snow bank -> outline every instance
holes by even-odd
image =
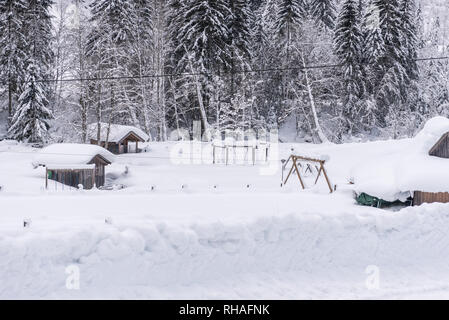
[[[432,147],[441,137],[445,133],[449,132],[449,119],[444,117],[438,116],[440,117],[435,117],[427,121],[423,128],[416,136],[414,140],[416,144],[414,150],[415,152],[423,154],[427,154]]]
[[[37,154],[32,163],[36,167],[42,165],[46,166],[61,167],[86,165],[97,155],[101,156],[109,162],[114,162],[114,155],[107,150],[96,145],[86,144],[77,144],[63,143],[61,144],[54,144],[44,148]]]
[[[106,141],[106,137],[108,137],[108,141],[118,143],[124,138],[131,132],[132,132],[145,141],[149,141],[149,136],[142,130],[136,127],[123,125],[113,124],[109,125],[108,123],[100,123],[100,133],[101,141]],[[88,133],[89,139],[97,140],[97,123],[93,123],[88,126]],[[108,134],[108,127],[109,129],[109,137]]]
[[[19,144],[16,140],[10,140],[6,139],[4,140],[0,140],[0,146],[2,147],[11,146],[15,146]]]
[[[83,227],[69,227],[57,231],[39,227],[39,223],[21,231],[0,234],[0,298],[227,298],[289,298],[356,297],[388,293],[395,282],[397,286],[421,286],[435,279],[443,281],[439,276],[445,274],[449,260],[449,242],[445,232],[449,227],[449,205],[435,204],[405,209],[396,214],[376,212],[371,215],[342,214],[338,216],[324,215],[311,211],[309,215],[295,214],[268,217],[244,223],[199,223],[191,224],[155,223],[148,220],[116,224],[93,224]],[[365,286],[365,268],[370,265],[379,266],[384,291],[370,292]],[[64,270],[71,264],[80,268],[80,290],[67,290],[65,286],[67,275]],[[352,284],[343,290],[331,284],[337,280]],[[215,289],[204,290],[211,283]]]
[[[449,159],[445,159],[431,156],[428,153],[432,146],[440,139],[442,135],[449,131],[449,119],[442,117],[436,117],[428,121],[424,127],[416,137],[411,139],[409,147],[406,149],[401,148],[386,155],[376,157],[365,161],[354,167],[351,174],[355,183],[354,189],[359,193],[364,192],[377,197],[390,201],[400,200],[403,201],[414,191],[439,192],[449,192]]]

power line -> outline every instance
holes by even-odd
[[[183,76],[196,76],[207,75],[207,73],[182,73],[160,74],[133,76],[100,77],[82,78],[54,79],[44,79],[36,80],[36,82],[70,82],[93,81],[103,81],[124,80],[128,80],[148,78],[180,77]],[[258,73],[274,72],[297,71],[305,70],[322,69],[336,68],[344,66],[341,64],[325,64],[323,65],[319,65],[301,66],[295,67],[273,68],[256,69],[246,70],[229,71],[220,73],[220,75],[245,74]],[[442,60],[448,60],[449,56],[444,56],[442,57],[434,57],[418,58],[414,60],[417,62],[429,61]]]
[[[174,73],[172,74],[156,74],[152,75],[130,76],[104,77],[82,78],[55,79],[46,79],[36,80],[36,82],[66,82],[89,81],[116,80],[127,80],[147,78],[161,78],[166,77],[189,76],[196,76],[207,75],[207,73]],[[336,64],[332,65],[317,65],[301,67],[270,68],[262,69],[245,70],[241,70],[225,72],[220,72],[220,75],[244,74],[269,72],[298,70],[319,69],[340,67],[340,64]]]
[[[101,77],[79,78],[55,79],[39,79],[35,82],[47,83],[62,82],[76,82],[99,81],[129,80],[151,78],[177,77],[188,76],[197,76],[206,75],[208,73],[200,72],[198,73],[178,73],[158,74],[134,76],[121,76]],[[328,69],[342,67],[344,64],[324,64],[322,65],[314,65],[293,67],[275,68],[254,69],[246,70],[232,70],[234,71],[221,72],[220,75],[246,74],[274,72],[297,71],[320,69]],[[443,60],[448,60],[449,56],[444,56],[440,57],[434,57],[418,58],[414,60],[417,62]],[[7,81],[2,83],[9,83]],[[26,81],[20,81],[24,83]]]
[[[444,56],[442,57],[434,57],[422,58],[418,58],[414,60],[418,62],[422,61],[426,61],[441,60],[445,60],[449,59],[449,56]]]

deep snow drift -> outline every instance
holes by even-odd
[[[146,153],[117,156],[113,165],[107,167],[108,183],[125,185],[125,189],[108,191],[92,190],[77,190],[50,183],[50,189],[44,190],[44,168],[33,169],[32,162],[38,150],[12,142],[0,142],[0,282],[0,298],[311,298],[449,298],[449,241],[446,231],[449,227],[449,204],[435,204],[392,211],[358,206],[354,202],[353,187],[347,182],[358,168],[369,161],[411,153],[416,139],[338,145],[281,144],[276,151],[272,145],[271,155],[286,158],[290,153],[327,155],[330,159],[326,165],[332,183],[338,185],[337,192],[330,194],[324,181],[312,188],[313,177],[305,178],[310,189],[303,191],[294,176],[284,188],[280,187],[281,173],[278,161],[264,165],[261,159],[256,166],[246,164],[212,165],[209,157],[196,162],[199,149],[208,150],[206,145],[195,145],[191,163],[169,158],[178,156],[186,160],[185,149],[174,143],[151,143]],[[72,268],[79,270],[79,290],[70,290],[65,285]],[[377,280],[372,283],[373,271]]]
[[[392,144],[398,147],[389,153],[369,159],[353,167],[351,175],[356,185],[355,189],[386,200],[392,201],[399,199],[403,201],[414,191],[441,192],[449,192],[449,160],[429,155],[429,151],[432,147],[445,133],[449,132],[449,119],[442,117],[435,117],[427,122],[422,130],[412,139],[408,139],[400,140]]]
[[[0,298],[269,298],[349,298],[372,297],[380,298],[409,297],[449,297],[447,289],[449,242],[445,231],[449,226],[449,205],[433,205],[407,209],[393,215],[389,212],[342,213],[335,215],[323,215],[312,211],[263,217],[245,222],[228,222],[186,223],[153,219],[150,214],[141,218],[112,216],[112,225],[106,225],[96,214],[82,226],[78,217],[66,218],[33,218],[33,226],[28,229],[3,232],[0,243],[1,287]],[[67,275],[64,270],[73,264],[80,267],[80,290],[68,290],[65,286]],[[379,289],[366,287],[367,276],[366,271],[370,265],[380,268]],[[230,200],[243,200],[232,196]]]

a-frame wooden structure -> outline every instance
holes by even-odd
[[[330,182],[329,178],[325,169],[325,160],[316,159],[295,155],[291,155],[288,159],[283,165],[283,171],[291,160],[292,164],[291,168],[284,182],[283,180],[281,185],[285,185],[288,181],[293,171],[295,171],[300,182],[302,189],[305,189],[305,185],[298,167],[303,167],[303,164],[300,163],[303,162],[306,167],[306,173],[308,169],[312,174],[313,170],[311,166],[311,162],[313,164],[317,172],[317,176],[315,181],[315,185],[316,185],[322,173],[324,176],[328,186],[331,194],[334,190]]]

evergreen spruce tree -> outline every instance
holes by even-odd
[[[51,16],[49,12],[52,4],[52,0],[27,0],[25,4],[22,29],[24,36],[24,44],[23,48],[24,58],[24,65],[26,65],[26,75],[24,79],[25,83],[18,99],[16,110],[12,119],[8,134],[11,138],[28,142],[45,142],[48,137],[48,133],[49,125],[48,120],[52,118],[52,115],[48,108],[49,102],[52,92],[50,84],[45,79],[51,78],[52,72],[51,67],[54,56],[51,46],[52,31]]]
[[[415,0],[402,0],[402,4],[400,8],[401,24],[401,43],[404,48],[405,59],[404,63],[409,79],[414,80],[414,81],[418,79],[418,68],[416,60],[418,56],[417,52],[419,43],[418,42],[418,20],[417,22],[418,14],[417,9],[415,4]]]
[[[278,4],[277,9],[275,29],[278,49],[276,53],[280,55],[277,65],[287,68],[294,60],[298,64],[298,47],[297,43],[301,36],[301,28],[304,19],[307,15],[307,10],[306,3],[302,0],[281,0]],[[282,72],[279,76],[280,82],[280,94],[278,94],[279,106],[276,110],[278,116],[277,119],[281,119],[281,115],[288,114],[287,110],[291,109],[291,86],[293,77],[291,73]]]
[[[231,63],[234,65],[239,64],[241,68],[248,67],[250,63],[251,53],[250,43],[251,33],[250,28],[251,14],[248,2],[244,0],[229,0],[230,15],[227,20],[227,26],[229,33],[229,44],[231,52]]]
[[[42,74],[39,66],[33,59],[28,63],[27,76],[22,93],[18,100],[18,106],[13,118],[11,126],[8,132],[10,138],[20,141],[34,143],[42,143],[47,142],[49,125],[48,120],[52,119],[52,114],[48,107],[48,102],[43,84],[40,80]]]
[[[178,45],[185,51],[181,61],[185,63],[188,59],[188,55],[193,54],[193,60],[197,65],[200,72],[218,72],[220,67],[230,67],[230,62],[229,31],[226,20],[231,14],[228,4],[226,0],[188,0],[184,5],[182,15],[182,19],[178,33]]]
[[[249,4],[246,0],[228,0],[229,4],[230,14],[227,20],[227,26],[229,33],[228,37],[230,53],[230,68],[231,74],[229,78],[229,101],[232,109],[238,113],[242,113],[247,110],[238,104],[244,103],[247,89],[246,84],[250,82],[245,80],[249,80],[247,75],[246,75],[237,71],[250,69],[251,65],[251,52],[250,43],[251,33],[250,29],[251,15]],[[242,121],[238,122],[243,125]],[[243,117],[243,115],[238,116]]]
[[[26,60],[31,60],[38,65],[43,79],[51,79],[53,75],[53,71],[51,68],[54,58],[54,53],[51,45],[52,43],[52,30],[53,30],[50,11],[54,0],[27,0],[27,5],[24,20],[24,33],[26,36],[26,47],[25,45]],[[49,101],[52,94],[52,90],[50,84],[46,83],[42,86],[44,91]]]
[[[303,22],[303,18],[307,15],[306,10],[306,6],[303,0],[281,0],[278,4],[278,11],[276,15],[276,29],[278,34],[282,37],[286,39],[287,45],[291,44],[292,37],[296,35],[296,33]]]
[[[328,29],[332,31],[335,27],[335,23],[337,14],[336,13],[336,8],[334,0],[311,0],[310,7],[310,12],[312,16],[316,22],[319,26],[323,26]]]
[[[88,37],[88,42],[87,55],[95,71],[94,77],[111,77],[115,79],[108,82],[108,85],[103,88],[103,83],[98,83],[98,87],[96,91],[96,101],[97,109],[102,109],[107,112],[108,116],[107,122],[118,121],[131,123],[133,125],[138,125],[137,114],[134,104],[130,100],[128,88],[125,81],[121,81],[119,78],[127,73],[130,68],[133,61],[133,57],[131,51],[131,45],[135,39],[137,31],[135,29],[139,20],[138,16],[139,12],[135,10],[136,2],[121,0],[99,0],[90,3],[91,16],[90,21],[94,25]],[[101,116],[101,112],[97,110],[97,122]]]
[[[357,117],[356,105],[362,97],[364,91],[361,67],[361,61],[362,47],[363,39],[358,18],[357,4],[356,0],[344,0],[340,14],[338,18],[335,35],[335,51],[343,67],[343,75],[345,96],[344,101],[344,114],[350,124],[350,128],[352,128],[352,123]]]
[[[380,24],[380,15],[379,10],[374,4],[371,0],[369,7],[367,8],[363,23],[364,51],[363,57],[365,65],[372,65],[376,63],[378,58],[385,54],[385,46],[381,31]]]
[[[92,15],[91,20],[92,22],[96,22],[97,27],[101,29],[101,34],[110,36],[111,40],[114,44],[120,43],[121,44],[130,40],[133,34],[132,31],[132,26],[133,22],[136,22],[135,12],[133,9],[133,2],[122,0],[101,0],[92,2],[90,6]]]
[[[201,117],[204,129],[209,130],[208,116],[213,112],[216,114],[211,105],[212,101],[217,102],[221,100],[220,95],[222,88],[215,80],[218,79],[215,75],[219,75],[223,70],[229,70],[231,67],[232,56],[229,38],[229,29],[227,24],[227,20],[232,14],[230,11],[228,0],[189,0],[182,4],[182,10],[179,25],[178,36],[176,41],[179,54],[178,70],[196,74],[183,81],[193,89],[194,101],[188,108],[195,111],[194,118]],[[202,73],[198,77],[196,73]]]
[[[8,117],[10,123],[14,110],[14,106],[20,93],[20,81],[24,81],[26,65],[24,65],[25,57],[24,47],[26,39],[23,26],[24,24],[24,15],[26,7],[26,0],[5,0],[0,2],[0,43],[2,44],[0,47],[0,77],[6,81],[8,96]]]
[[[378,22],[378,26],[372,26],[368,31],[368,45],[367,50],[370,67],[371,88],[378,107],[377,113],[379,125],[386,126],[386,118],[391,109],[398,109],[405,100],[409,83],[409,78],[406,66],[406,50],[401,44],[402,36],[401,13],[401,4],[399,0],[373,0],[371,8],[368,14],[368,21],[371,19],[374,23]]]
[[[277,38],[276,25],[276,14],[278,11],[277,4],[279,3],[275,0],[265,0],[253,16],[254,21],[252,25],[253,26],[251,51],[253,56],[253,69],[262,69],[269,68],[280,63],[277,45],[275,39]],[[270,108],[279,104],[280,88],[280,81],[279,77],[275,77],[269,73],[259,73],[253,75],[255,82],[253,88],[253,93],[256,99],[254,105],[257,109],[257,112],[261,119],[268,119]],[[264,127],[268,124],[264,123]]]

